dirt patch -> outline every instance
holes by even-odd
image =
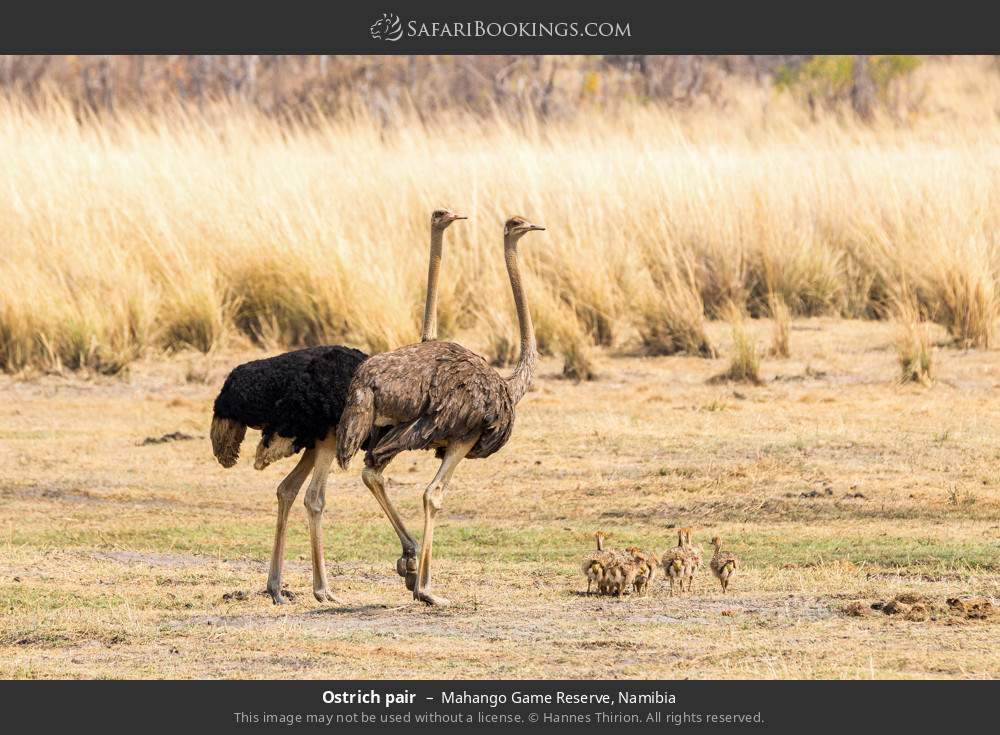
[[[195,440],[197,437],[179,431],[175,431],[158,437],[146,437],[138,446],[145,446],[180,441]]]
[[[827,485],[822,491],[814,489],[809,491],[800,492],[798,495],[799,498],[814,498],[832,496],[833,494],[833,488]],[[786,497],[795,497],[794,493],[786,493]]]
[[[177,568],[202,568],[214,564],[222,564],[230,567],[249,568],[256,570],[263,570],[266,564],[261,561],[223,559],[197,554],[192,554],[121,551],[98,551],[91,554],[91,558],[101,560],[110,560],[129,564],[139,563],[154,567]]]
[[[866,617],[881,613],[885,615],[912,622],[939,621],[949,623],[973,620],[994,620],[997,616],[997,605],[989,598],[981,596],[963,595],[944,599],[916,593],[902,593],[888,600],[877,600],[871,603],[858,600],[849,602],[840,609],[842,614],[853,617]]]
[[[847,616],[856,617],[865,617],[874,614],[870,604],[863,601],[853,601],[841,607],[840,611]]]
[[[31,499],[38,498],[48,500],[53,500],[82,503],[99,501],[99,498],[84,490],[76,488],[62,488],[50,485],[29,485],[25,486],[0,486],[0,497],[5,497]]]
[[[932,583],[948,581],[955,582],[961,582],[967,579],[968,575],[966,572],[956,571],[944,571],[932,573],[924,572],[913,572],[902,569],[897,570],[874,572],[869,572],[865,574],[865,580],[913,580]]]
[[[993,618],[997,615],[998,607],[988,598],[980,596],[963,596],[961,597],[948,598],[946,602],[953,614],[961,615],[970,620],[981,619],[989,619]]]

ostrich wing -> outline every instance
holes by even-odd
[[[438,448],[450,443],[480,437],[467,456],[475,458],[488,456],[504,445],[510,436],[513,420],[513,407],[505,382],[480,356],[454,343],[428,342],[409,346],[371,359],[359,370],[359,379],[365,379],[374,392],[375,416],[394,425],[379,440],[371,452],[376,465],[380,466],[401,451]]]

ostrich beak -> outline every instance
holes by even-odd
[[[464,220],[468,219],[468,217],[464,215],[453,214],[451,218],[452,221],[457,220]]]
[[[542,226],[532,224],[527,226],[527,230],[530,231],[544,231],[546,228]]]

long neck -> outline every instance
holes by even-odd
[[[443,230],[431,227],[431,243],[428,273],[426,298],[421,337],[422,342],[437,340],[437,316],[438,284],[442,254]]]
[[[516,307],[520,334],[520,356],[511,375],[507,380],[513,402],[516,404],[531,387],[537,361],[537,348],[534,330],[528,306],[526,302],[520,275],[517,248],[517,239],[506,237],[504,247],[506,264]]]
[[[596,535],[597,545],[597,549],[600,551],[604,550],[603,549],[603,542],[604,540],[603,536],[599,535],[597,537]]]

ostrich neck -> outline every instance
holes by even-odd
[[[508,238],[505,242],[505,259],[516,308],[520,333],[520,356],[512,374],[507,380],[513,402],[517,404],[531,386],[537,360],[537,348],[534,330],[528,306],[526,302],[520,275],[516,239]]]
[[[437,340],[437,317],[438,283],[442,253],[443,231],[432,227],[426,298],[421,337],[422,342]]]
[[[603,549],[603,537],[599,536],[597,538],[597,549],[600,551],[604,550]]]

